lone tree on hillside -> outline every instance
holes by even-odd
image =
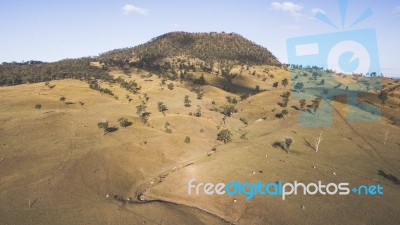
[[[286,90],[286,86],[288,85],[288,80],[289,79],[285,78],[281,81],[281,83],[284,87]]]
[[[273,84],[273,88],[277,88],[279,84],[279,82],[274,82]]]
[[[162,113],[164,115],[165,115],[165,111],[168,110],[166,106],[163,102],[159,101],[161,102],[158,102],[158,111]]]
[[[232,116],[232,114],[237,112],[237,109],[236,109],[234,104],[226,104],[228,105],[221,106],[222,111],[220,112],[224,115],[230,117]]]
[[[191,100],[190,100],[188,95],[185,95],[184,100],[184,106],[187,107],[191,107]]]
[[[379,93],[378,97],[381,101],[381,106],[384,107],[385,103],[388,98],[388,92],[384,90],[383,90]]]
[[[108,122],[107,121],[103,121],[98,123],[98,127],[99,129],[103,129],[103,134],[101,135],[105,135],[107,133],[109,126]]]
[[[143,123],[147,123],[148,120],[151,113],[146,111],[147,106],[143,103],[142,104],[136,107],[137,108],[137,112],[136,112],[139,117]]]
[[[227,129],[223,129],[225,130],[222,130],[218,133],[217,138],[218,141],[223,141],[225,144],[231,141],[231,139],[232,133]]]

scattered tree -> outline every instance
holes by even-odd
[[[217,140],[219,141],[223,141],[225,144],[231,141],[231,139],[232,133],[227,129],[223,129],[225,130],[221,130],[217,135]]]
[[[202,113],[200,105],[198,105],[197,108],[196,113],[193,114],[197,117],[201,117]]]
[[[169,90],[173,90],[174,88],[174,84],[173,83],[169,83],[167,86]]]
[[[131,122],[127,119],[123,117],[121,118],[119,118],[118,121],[121,127],[125,128],[133,124],[131,123],[133,122]]]
[[[168,133],[172,133],[172,131],[170,127],[170,123],[167,121],[165,124],[164,129],[165,127],[165,132]]]
[[[163,102],[159,101],[161,102],[158,102],[158,111],[162,113],[164,115],[165,115],[165,111],[168,110],[166,106]]]
[[[383,90],[379,93],[378,97],[381,101],[381,106],[384,107],[385,103],[388,98],[388,92],[384,90]]]
[[[187,107],[191,107],[191,100],[190,100],[188,95],[185,95],[184,100],[184,106]]]
[[[300,92],[304,87],[304,86],[303,82],[299,82],[295,84],[294,87],[294,88],[296,92]]]
[[[289,79],[285,78],[281,81],[281,83],[284,87],[286,90],[286,86],[288,85],[288,80]]]
[[[221,107],[222,110],[221,113],[226,116],[229,116],[229,118],[232,114],[237,112],[237,109],[236,109],[234,104],[228,104]]]

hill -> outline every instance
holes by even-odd
[[[136,48],[142,50],[121,50],[98,57],[66,60],[55,63],[31,63],[2,65],[3,77],[17,77],[22,73],[23,84],[12,82],[0,88],[0,190],[0,224],[199,224],[396,224],[400,219],[400,173],[400,143],[398,139],[400,132],[400,85],[398,80],[381,78],[381,89],[374,90],[375,83],[357,75],[336,74],[316,68],[291,69],[283,65],[265,64],[255,65],[256,61],[237,60],[226,50],[213,53],[190,52],[205,37],[216,35],[216,39],[227,38],[242,39],[234,34],[190,34],[196,41],[188,41],[186,50],[182,41],[187,33],[167,34]],[[197,182],[263,182],[292,181],[333,183],[348,182],[354,186],[378,184],[384,186],[384,195],[289,195],[285,201],[277,196],[255,196],[248,201],[245,195],[188,195],[188,181],[195,177]],[[306,127],[299,123],[299,118],[306,115],[311,122],[325,118],[332,120],[332,125],[323,127]],[[149,69],[139,64],[146,55],[161,55]],[[350,121],[350,112],[377,119],[369,122]],[[359,104],[349,104],[347,94],[362,90],[356,99]],[[363,108],[366,102],[382,112],[378,116]],[[323,139],[316,151],[316,141],[321,134]],[[385,102],[377,96],[387,92]],[[291,140],[289,147],[282,144],[283,140]],[[210,69],[207,60],[213,61],[214,68]],[[226,47],[234,43],[227,40]]]
[[[100,55],[99,60],[105,63],[115,65],[125,64],[130,62],[138,67],[156,70],[164,69],[165,70],[171,68],[171,58],[179,61],[190,60],[197,61],[196,65],[200,68],[206,67],[212,70],[213,64],[215,63],[230,62],[236,64],[263,65],[279,65],[280,63],[272,53],[265,48],[250,41],[238,34],[232,33],[215,33],[217,32],[205,33],[172,32],[157,37],[146,43],[135,47],[116,50],[111,51]]]

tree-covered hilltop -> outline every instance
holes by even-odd
[[[67,59],[56,62],[49,63],[38,61],[3,63],[0,67],[0,86],[16,85],[20,84],[41,82],[69,78],[79,79],[89,81],[98,79],[110,81],[114,79],[108,74],[108,69],[112,67],[116,67],[121,69],[128,73],[131,68],[139,68],[158,73],[166,78],[173,77],[175,80],[179,72],[189,70],[193,71],[197,70],[201,71],[212,72],[218,64],[218,70],[234,65],[281,65],[272,53],[265,48],[252,42],[237,34],[233,33],[199,33],[173,32],[159,36],[144,44],[131,48],[126,48],[114,50],[101,54],[96,57],[87,57],[75,59]],[[101,67],[92,66],[90,62],[101,62]]]
[[[0,67],[0,86],[18,85],[18,84],[42,82],[47,81],[71,78],[85,80],[97,79],[106,80],[111,80],[111,76],[103,69],[89,65],[95,59],[91,58],[80,58],[78,59],[67,59],[52,63],[3,63]],[[32,62],[38,62],[37,60]]]
[[[208,66],[213,63],[220,62],[228,62],[236,64],[261,65],[276,65],[280,64],[274,55],[267,49],[250,41],[238,34],[234,33],[215,33],[217,32],[205,33],[172,32],[157,37],[146,43],[132,48],[127,48],[110,51],[100,55],[98,59],[102,62],[110,66],[117,66],[122,67],[128,65],[155,70],[160,70],[160,68],[168,69],[170,63],[167,59],[175,59],[179,60],[184,59],[193,60],[197,60],[204,66]]]

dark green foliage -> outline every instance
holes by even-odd
[[[151,113],[146,111],[147,106],[143,103],[142,104],[136,107],[137,108],[137,112],[136,112],[139,117],[140,118],[142,122],[146,124],[148,120]]]
[[[221,112],[223,115],[228,116],[230,117],[232,114],[237,112],[237,108],[236,110],[235,105],[231,104],[228,104],[221,107]]]
[[[276,65],[280,64],[272,53],[265,48],[250,41],[237,34],[231,33],[199,33],[171,32],[152,39],[147,43],[131,48],[127,48],[110,51],[100,55],[99,60],[109,66],[113,66],[121,68],[134,66],[158,72],[165,71],[171,71],[171,63],[158,63],[163,59],[176,57],[184,55],[193,58],[197,58],[205,62],[202,67],[211,72],[213,67],[212,61],[228,61],[239,62],[243,64],[260,64]],[[196,66],[187,64],[181,69],[196,70]],[[141,60],[133,63],[128,60],[134,55]]]
[[[285,138],[281,141],[276,141],[272,143],[272,146],[275,148],[280,148],[284,150],[288,153],[289,153],[289,151],[294,142],[294,139],[290,137],[287,137]]]
[[[279,84],[279,82],[274,82],[273,84],[273,88],[277,88]]]
[[[100,87],[100,86],[97,81],[98,80],[93,80],[89,81],[89,86],[91,89],[99,91],[102,94],[107,94],[113,96],[114,96],[114,93],[110,90],[109,89]]]
[[[203,85],[207,84],[206,83],[206,81],[203,74],[201,74],[200,78],[194,80],[194,84]]]
[[[0,67],[0,86],[5,86],[22,84],[27,83],[33,83],[56,80],[71,78],[84,80],[99,79],[109,81],[113,79],[105,70],[90,65],[90,61],[96,61],[92,58],[80,58],[78,59],[67,59],[52,63],[3,63]],[[47,85],[51,88],[55,86]]]
[[[191,100],[190,100],[188,95],[185,95],[184,100],[184,106],[186,107],[190,107],[191,105]]]
[[[285,89],[288,84],[288,80],[289,79],[285,78],[281,81],[281,83],[284,87]]]
[[[233,98],[229,96],[227,96],[226,99],[228,103],[236,105],[238,102],[238,101],[234,96]]]
[[[189,136],[186,136],[184,141],[186,142],[184,143],[190,143],[191,140]]]
[[[158,111],[164,114],[165,111],[168,110],[168,109],[164,103],[162,102],[158,102],[157,107],[158,105]]]
[[[127,119],[123,117],[121,118],[119,118],[118,121],[121,127],[125,128],[133,124],[131,123],[133,122],[131,122]]]
[[[104,135],[106,134],[109,127],[109,126],[108,122],[104,121],[102,122],[100,122],[97,124],[99,129],[103,129],[103,135]]]
[[[115,81],[120,84],[120,86],[124,88],[130,92],[134,94],[139,93],[137,92],[141,89],[140,85],[139,85],[134,81],[130,81],[128,82],[124,80],[121,78],[117,78]]]
[[[169,83],[167,86],[169,90],[173,90],[174,88],[174,84],[173,83]]]
[[[42,107],[43,106],[39,103],[38,103],[35,105],[35,109],[40,110]]]
[[[304,86],[303,82],[299,82],[295,84],[294,87],[294,88],[296,92],[300,92],[304,87]]]
[[[198,105],[197,108],[196,113],[193,114],[197,117],[201,117],[202,115],[201,107]]]
[[[225,144],[231,141],[231,139],[232,133],[227,129],[223,129],[225,130],[221,130],[217,135],[217,140],[219,141],[223,141]]]

